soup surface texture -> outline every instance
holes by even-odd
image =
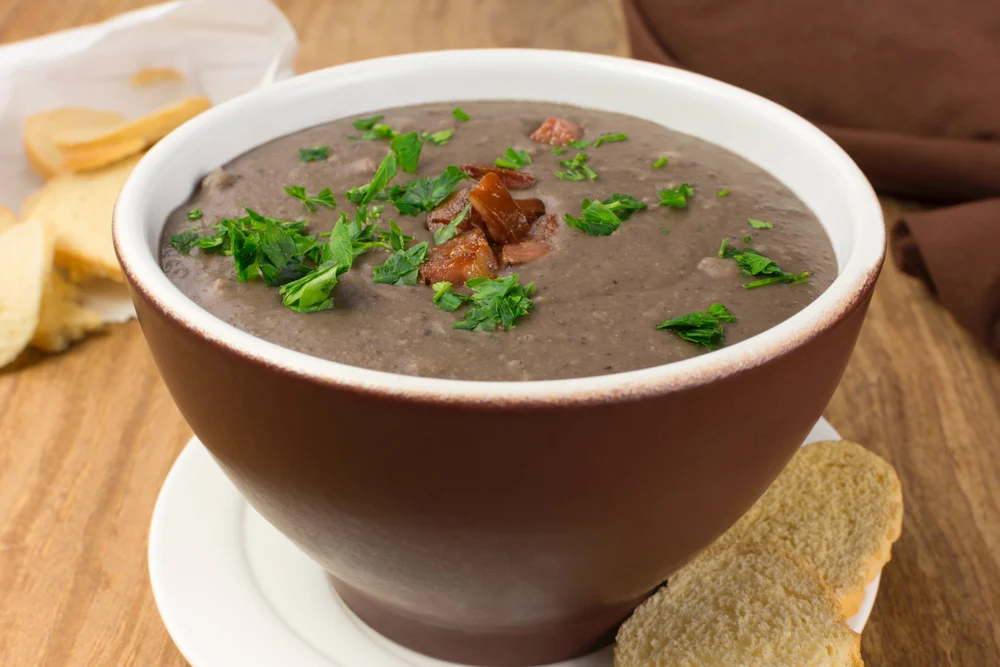
[[[837,268],[831,244],[817,218],[790,190],[764,170],[718,146],[635,117],[563,105],[524,101],[473,101],[394,108],[370,113],[397,133],[455,131],[444,145],[424,142],[415,175],[399,171],[392,184],[441,175],[449,165],[492,164],[510,147],[528,153],[532,162],[520,168],[537,179],[533,187],[510,191],[515,199],[538,198],[558,222],[549,253],[528,263],[498,269],[500,277],[516,272],[523,286],[533,281],[532,310],[508,330],[472,331],[455,328],[464,311],[446,312],[432,302],[435,290],[418,279],[414,286],[373,283],[373,268],[385,262],[390,252],[377,247],[359,256],[332,290],[333,308],[304,314],[284,306],[279,291],[260,280],[238,281],[232,258],[195,249],[185,256],[168,241],[191,228],[208,236],[220,220],[245,216],[244,206],[279,220],[308,220],[307,233],[330,232],[342,210],[353,216],[355,208],[343,193],[368,182],[390,149],[390,139],[348,139],[362,134],[348,118],[304,130],[255,148],[207,176],[190,200],[169,215],[161,246],[161,264],[168,278],[202,308],[238,328],[284,347],[350,365],[409,375],[470,380],[530,381],[602,375],[661,365],[705,353],[707,348],[680,337],[676,330],[657,330],[660,322],[722,303],[736,321],[722,321],[725,346],[744,340],[792,316],[816,298],[835,279]],[[635,212],[610,235],[592,235],[566,225],[566,214],[580,218],[582,199],[607,200],[614,193],[627,194],[649,206]],[[751,247],[789,273],[810,272],[804,283],[743,287],[768,274],[748,276],[734,257],[720,257],[720,244],[728,236],[730,252]],[[557,149],[529,138],[548,117],[565,118],[578,126],[590,147]],[[425,214],[401,215],[390,201],[375,201],[385,206],[378,225],[387,229],[392,218],[406,234],[435,247]],[[329,187],[336,199],[335,210],[319,204],[314,212],[283,189],[297,184],[312,196]],[[685,185],[691,186],[682,209],[672,194],[665,195],[675,205],[661,205],[658,191]],[[594,179],[584,170],[579,181],[564,163],[583,153]],[[302,161],[299,150],[328,145],[327,156]],[[602,134],[627,135],[626,140],[595,142]],[[451,112],[458,106],[469,116],[465,122]],[[457,191],[477,184],[470,179],[458,183]]]

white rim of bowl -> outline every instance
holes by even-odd
[[[385,57],[342,65],[300,75],[222,103],[180,127],[154,146],[135,168],[120,193],[113,215],[113,237],[120,264],[136,289],[173,321],[231,352],[279,370],[331,386],[400,399],[507,407],[511,406],[619,401],[694,387],[763,364],[809,341],[847,316],[873,287],[885,255],[885,232],[879,200],[859,168],[834,141],[802,117],[769,100],[726,83],[680,69],[614,56],[536,49],[473,49],[429,52]],[[803,310],[758,335],[706,355],[634,371],[572,379],[529,381],[475,381],[409,376],[347,365],[288,349],[238,329],[198,306],[169,281],[142,234],[145,192],[152,184],[152,176],[169,162],[172,152],[185,150],[204,128],[251,111],[260,98],[280,95],[291,90],[323,85],[323,81],[408,68],[433,68],[441,58],[476,63],[503,59],[515,66],[525,66],[540,59],[555,59],[576,65],[632,72],[736,98],[747,110],[769,118],[818,150],[852,186],[856,196],[850,207],[858,213],[853,242],[847,261],[830,287]]]

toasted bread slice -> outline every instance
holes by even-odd
[[[0,206],[0,233],[7,228],[12,226],[17,223],[17,216],[10,210],[3,206]]]
[[[0,233],[0,281],[3,285],[0,295],[0,368],[15,359],[31,340],[39,321],[43,294],[52,271],[53,234],[41,221],[28,221],[11,227]]]
[[[32,167],[39,175],[49,178],[67,169],[61,149],[56,145],[56,137],[66,133],[75,132],[90,134],[104,134],[126,123],[127,119],[119,113],[82,108],[68,107],[33,114],[24,121],[24,141],[27,158]]]
[[[903,501],[899,479],[891,465],[859,444],[846,441],[826,441],[802,447],[765,494],[716,544],[724,545],[742,542],[764,542],[778,545],[806,561],[821,574],[834,591],[846,617],[855,614],[863,600],[865,586],[874,579],[890,558],[891,545],[901,536]]]
[[[209,98],[200,96],[185,99],[175,104],[133,121],[104,131],[92,131],[88,129],[68,129],[55,136],[55,143],[62,152],[67,165],[72,169],[78,160],[86,162],[88,157],[100,152],[128,149],[135,146],[140,150],[152,145],[188,120],[208,109],[211,105]]]
[[[80,303],[80,295],[76,286],[67,282],[54,271],[50,275],[43,292],[38,323],[30,342],[33,347],[49,352],[61,352],[68,348],[70,344],[84,338],[90,333],[104,329],[105,324],[100,314],[84,307]]]
[[[141,156],[137,155],[100,170],[80,174],[72,173],[62,174],[49,180],[39,191],[28,198],[22,217],[41,220],[52,226],[56,233],[56,264],[66,269],[74,280],[89,277],[104,277],[119,281],[124,281],[114,252],[111,235],[111,221],[114,205],[121,187]]]
[[[860,651],[860,636],[849,628],[829,587],[810,566],[779,548],[769,545],[740,544],[712,549],[672,576],[668,584],[641,605],[619,630],[615,652],[615,667],[863,667]]]

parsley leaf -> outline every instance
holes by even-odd
[[[315,212],[318,205],[332,209],[336,207],[336,203],[332,192],[329,187],[325,188],[315,197],[308,196],[304,186],[294,185],[292,186],[283,186],[284,190],[288,195],[301,200],[304,206],[311,212]]]
[[[452,292],[452,283],[445,281],[432,284],[431,286],[435,291],[433,298],[433,304],[444,311],[451,312],[455,311],[464,303],[466,299],[463,295]]]
[[[383,192],[387,185],[396,177],[396,157],[394,152],[390,151],[382,161],[376,171],[370,183],[353,188],[345,193],[345,197],[352,203],[362,207],[378,198],[385,198]]]
[[[311,148],[299,149],[299,161],[305,163],[317,161],[324,161],[328,159],[329,153],[329,146],[325,145],[322,145]]]
[[[311,243],[305,244],[296,240],[297,233],[284,229],[273,221],[268,220],[264,231],[259,234],[258,241],[259,250],[257,260],[258,266],[267,286],[277,286],[296,280],[311,270],[303,264],[303,260],[315,244],[314,239],[308,238]]]
[[[416,215],[422,212],[430,211],[443,201],[455,188],[458,183],[467,177],[459,168],[450,164],[439,177],[414,179],[402,185],[394,185],[388,192],[388,199],[397,209],[401,215]]]
[[[563,147],[559,146],[553,146],[551,150],[552,154],[557,156],[562,155],[565,153],[565,149]]]
[[[745,289],[752,289],[775,284],[800,284],[808,281],[809,272],[805,271],[797,274],[786,272],[780,268],[776,262],[754,249],[748,247],[741,250],[728,247],[728,238],[723,240],[718,254],[720,258],[734,259],[741,269],[743,275],[753,277],[760,276],[761,279],[742,284]]]
[[[190,250],[198,244],[201,237],[197,230],[197,226],[190,229],[172,236],[169,240],[170,245],[174,247],[179,253],[186,256],[190,254]]]
[[[590,146],[591,142],[584,140],[572,140],[568,142],[567,141],[567,145],[576,150],[581,150],[586,148]]]
[[[752,238],[750,235],[746,235],[743,240],[745,244],[749,244],[752,243]]]
[[[467,204],[455,218],[446,225],[441,226],[434,232],[433,236],[435,245],[440,245],[450,240],[455,236],[458,227],[468,214],[471,208],[471,204]]]
[[[729,196],[730,192],[730,190],[725,188],[724,189],[720,189],[717,193],[717,197],[725,197]]]
[[[470,119],[467,113],[463,111],[460,107],[456,107],[452,112],[453,116],[460,121],[465,122],[469,121]]]
[[[423,142],[415,131],[405,134],[397,135],[392,139],[391,146],[392,151],[396,154],[398,167],[409,173],[416,173]]]
[[[419,267],[426,259],[428,251],[428,243],[424,241],[408,249],[398,249],[388,258],[385,263],[373,268],[373,282],[400,286],[405,285],[416,285]]]
[[[748,222],[750,226],[754,229],[772,229],[775,227],[772,223],[750,218],[747,218]]]
[[[523,150],[517,150],[512,147],[508,147],[502,157],[496,159],[495,164],[496,167],[518,170],[527,165],[532,164],[532,159],[529,153]]]
[[[429,142],[436,146],[445,146],[453,135],[455,131],[454,129],[447,129],[431,133],[423,132],[421,135],[421,139]]]
[[[473,290],[473,294],[465,298],[471,306],[462,320],[455,323],[455,328],[473,331],[493,331],[497,328],[508,330],[514,327],[518,318],[528,314],[533,308],[531,297],[535,290],[534,282],[524,286],[518,282],[519,277],[516,273],[502,278],[492,279],[484,277],[472,278],[466,282],[466,286]]]
[[[620,226],[621,221],[615,213],[600,201],[584,200],[582,207],[582,218],[578,218],[569,214],[565,214],[565,222],[570,227],[584,232],[590,235],[599,236],[610,235]]]
[[[279,291],[284,305],[298,312],[309,313],[333,308],[334,302],[330,294],[337,283],[340,275],[350,269],[354,260],[353,243],[348,226],[341,220],[336,223],[327,243],[322,248],[319,265],[302,277],[282,285]]]
[[[669,156],[663,156],[658,159],[652,163],[652,168],[657,169],[661,168],[666,165],[669,161]]]
[[[629,138],[626,133],[604,133],[596,139],[593,145],[596,148],[605,143],[611,143],[625,141]]]
[[[628,219],[634,211],[645,209],[647,205],[631,196],[618,193],[613,193],[608,199],[601,201],[591,201],[585,198],[581,205],[582,218],[577,218],[568,214],[564,217],[567,225],[591,235],[610,235],[620,226],[621,222]]]
[[[352,124],[356,130],[361,131],[372,130],[376,124],[384,118],[384,115],[378,115],[367,118],[362,118],[352,121]]]
[[[686,183],[674,188],[669,188],[656,191],[660,198],[659,206],[666,206],[674,208],[686,208],[687,204],[687,199],[694,196],[694,191],[692,187]]]
[[[623,221],[628,219],[634,211],[642,210],[648,208],[646,204],[629,195],[617,193],[613,193],[609,198],[602,201],[608,208],[615,212],[618,218]]]
[[[187,219],[192,221],[197,220],[203,217],[203,213],[200,209],[196,208],[191,208],[187,214]]]
[[[586,164],[589,158],[588,154],[584,153],[579,153],[570,160],[560,160],[559,165],[567,170],[554,172],[557,177],[563,180],[574,181],[580,181],[585,179],[596,180],[598,175],[593,169]]]
[[[731,323],[737,321],[721,303],[713,303],[706,312],[694,312],[679,316],[662,322],[656,326],[656,330],[667,330],[673,332],[685,340],[705,347],[710,352],[722,345],[724,338],[723,322]]]

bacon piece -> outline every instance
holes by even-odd
[[[514,243],[525,237],[530,229],[527,217],[512,197],[510,193],[496,174],[488,173],[482,179],[478,185],[470,190],[468,194],[469,200],[484,222],[487,234],[493,242],[500,244]]]
[[[443,244],[432,247],[428,253],[427,259],[421,266],[419,272],[421,280],[428,284],[443,281],[447,281],[460,286],[473,277],[484,277],[495,278],[499,265],[496,257],[483,231],[479,229],[473,229],[457,236]]]
[[[534,261],[551,252],[551,245],[546,241],[526,240],[519,243],[506,245],[502,247],[501,259],[504,265],[518,265]]]
[[[545,214],[545,206],[541,199],[529,198],[527,199],[518,199],[514,201],[525,215],[530,224]]]
[[[465,164],[460,168],[464,173],[477,180],[481,180],[488,172],[497,175],[501,180],[505,187],[510,190],[520,190],[532,187],[535,183],[535,178],[533,174],[517,170],[496,167],[480,164]]]
[[[505,266],[522,264],[536,260],[552,251],[550,240],[558,230],[558,217],[553,214],[544,214],[535,221],[525,239],[518,243],[503,245],[501,252],[501,261]]]
[[[425,224],[428,230],[433,232],[442,225],[450,223],[469,203],[468,194],[472,187],[451,193],[445,200],[429,213]],[[466,231],[475,226],[482,227],[483,224],[477,213],[473,208],[458,227],[458,231]]]
[[[568,120],[556,117],[548,117],[537,130],[530,135],[531,139],[537,142],[554,146],[564,146],[571,141],[579,140],[583,135],[583,131],[580,126]]]
[[[533,223],[530,230],[527,235],[526,240],[543,241],[548,241],[551,237],[555,235],[558,229],[558,217],[554,214],[544,214]]]

